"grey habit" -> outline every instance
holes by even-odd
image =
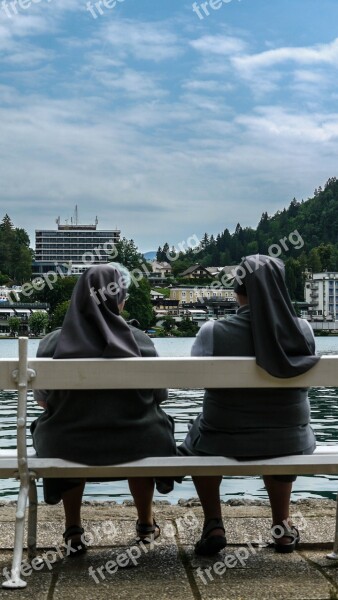
[[[58,390],[37,392],[36,397],[45,399],[48,407],[32,425],[33,443],[39,457],[56,457],[88,464],[112,464],[135,460],[150,456],[168,456],[177,454],[173,432],[174,428],[173,420],[160,408],[160,403],[167,398],[167,390]],[[70,305],[61,330],[56,330],[46,336],[39,345],[37,356],[59,358],[102,357],[107,358],[140,356],[149,357],[157,355],[152,341],[145,333],[127,324],[119,314],[118,305],[125,299],[126,290],[118,270],[108,265],[99,265],[88,269],[80,278],[74,289]],[[45,498],[47,502],[54,503],[60,500],[60,494],[67,489],[67,481],[59,480],[60,487],[55,479],[56,486],[45,486]],[[105,301],[97,292],[104,289]]]
[[[249,304],[238,309],[237,314],[226,319],[206,323],[200,330],[192,349],[192,356],[255,356],[258,364],[276,377],[291,377],[308,370],[317,362],[313,333],[308,323],[296,316],[284,282],[284,266],[282,261],[262,255],[248,256],[237,269],[241,275],[236,282],[235,290],[248,298]],[[282,387],[273,389],[209,389],[205,391],[202,413],[193,423],[179,451],[184,454],[197,454],[220,455],[241,458],[277,456],[300,453],[312,453],[315,447],[315,439],[310,424],[310,408],[306,389],[286,389]]]

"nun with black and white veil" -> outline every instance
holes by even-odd
[[[39,390],[35,392],[35,399],[45,410],[32,425],[33,444],[39,457],[55,457],[89,465],[104,465],[130,461],[153,456],[171,456],[177,453],[174,437],[174,426],[172,418],[161,409],[160,405],[167,397],[167,390],[142,389],[138,390],[93,389],[89,390]],[[144,332],[126,322],[121,316],[131,278],[126,268],[116,262],[90,267],[79,279],[74,289],[62,327],[46,335],[40,342],[37,356],[57,359],[78,358],[104,358],[155,357],[157,354],[152,341]],[[81,522],[81,504],[85,481],[80,479],[44,479],[45,502],[54,504],[62,500],[65,512],[66,529],[63,536],[72,549],[70,556],[86,551]],[[139,542],[157,538],[161,531],[153,518],[152,507],[154,484],[153,478],[131,478],[129,484],[138,514],[136,529]]]
[[[314,337],[310,323],[297,317],[286,286],[284,264],[280,259],[258,254],[245,257],[237,268],[234,289],[239,307],[236,314],[227,318],[208,322],[201,327],[192,348],[192,356],[254,356],[258,365],[272,375],[281,379],[281,387],[266,389],[205,389],[202,412],[192,424],[179,452],[185,455],[219,455],[244,460],[275,457],[296,454],[312,454],[315,448],[315,438],[310,423],[310,407],[306,388],[282,388],[282,379],[294,377],[311,369],[317,362]],[[299,531],[292,525],[289,515],[289,506],[294,476],[264,476],[264,482],[269,496],[272,512],[272,538],[276,552],[292,552],[299,541]],[[202,555],[213,555],[226,546],[225,530],[222,520],[219,489],[222,477],[193,477],[205,516],[202,536],[195,548],[196,553]]]

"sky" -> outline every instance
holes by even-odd
[[[97,215],[100,229],[121,229],[121,235],[134,241],[143,253],[166,243],[176,246],[192,237],[220,233],[227,227],[232,233],[237,225],[256,227],[263,211],[272,214],[288,205],[294,197],[305,200],[331,177],[338,176],[338,0],[211,0],[206,1],[163,0],[0,0],[0,219],[8,212],[15,226],[26,228],[34,248],[34,229],[56,229],[55,219],[70,220],[77,204],[80,223],[93,223]]]

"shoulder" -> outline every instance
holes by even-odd
[[[211,320],[202,325],[196,337],[192,347],[191,352],[192,356],[211,356],[213,353],[213,336],[214,328],[216,321]]]
[[[303,333],[310,344],[313,345],[313,350],[315,350],[315,339],[313,330],[310,324],[307,320],[299,318],[298,317],[298,322]]]
[[[146,333],[136,327],[132,325],[128,324],[128,325],[139,348],[142,356],[156,356],[157,353],[154,345],[152,341]]]
[[[61,328],[55,330],[48,334],[40,341],[37,352],[37,357],[52,357],[54,353],[57,343],[61,330]]]
[[[203,324],[201,328],[199,330],[197,334],[196,339],[198,339],[202,341],[205,341],[211,338],[212,338],[216,321],[212,320],[210,320]]]

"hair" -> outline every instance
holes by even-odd
[[[123,283],[122,287],[126,290],[130,287],[131,283],[131,276],[129,271],[125,266],[120,263],[116,262],[109,262],[108,265],[115,268],[116,269],[120,272]]]

